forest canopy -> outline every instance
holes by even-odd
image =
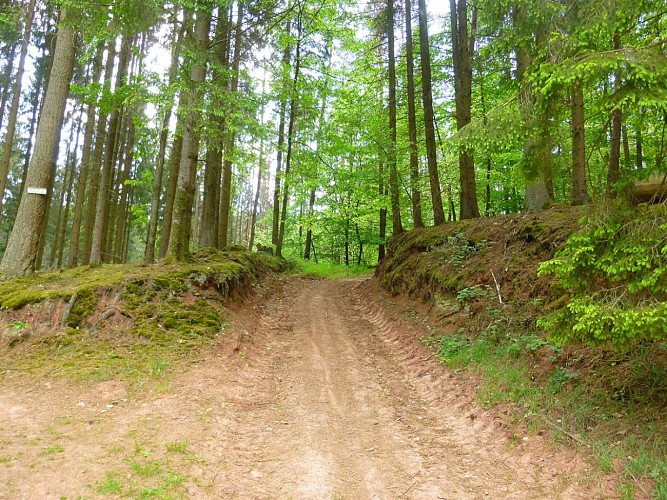
[[[196,248],[237,245],[271,250],[281,256],[372,266],[384,256],[386,239],[405,230],[461,219],[543,209],[555,203],[579,205],[622,195],[633,181],[664,172],[667,117],[667,6],[656,0],[532,1],[450,0],[449,5],[418,1],[291,0],[287,2],[241,1],[155,1],[17,0],[0,2],[0,137],[3,150],[0,172],[0,270],[7,275],[27,275],[39,269],[156,259],[187,260]]]

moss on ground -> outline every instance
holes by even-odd
[[[47,273],[0,282],[0,324],[12,325],[20,316],[22,328],[20,341],[6,343],[7,349],[0,349],[0,376],[26,371],[47,375],[61,375],[84,383],[115,378],[138,381],[164,374],[167,369],[188,356],[223,332],[226,314],[225,301],[242,298],[250,292],[254,282],[266,271],[282,272],[287,265],[284,260],[266,255],[250,253],[239,248],[220,250],[206,248],[194,254],[191,261],[183,264],[161,262],[153,265],[107,265],[91,268],[78,268],[62,272]],[[65,325],[60,327],[60,316],[53,317],[53,310],[64,311],[75,294],[74,300]],[[27,304],[34,304],[27,313],[20,310]],[[56,322],[45,329],[44,321]],[[40,313],[40,302],[46,302]],[[62,306],[54,307],[61,300]]]

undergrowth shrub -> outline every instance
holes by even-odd
[[[566,245],[553,259],[540,264],[539,275],[553,275],[568,297],[558,308],[538,320],[538,325],[551,332],[552,339],[558,342],[580,342],[590,345],[609,345],[615,348],[624,348],[642,341],[667,341],[667,207],[664,203],[659,205],[634,207],[619,205],[600,208],[592,215],[584,218],[582,229],[570,237]]]

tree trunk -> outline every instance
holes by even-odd
[[[1,130],[4,120],[5,110],[8,98],[9,98],[9,91],[11,87],[11,78],[13,66],[16,54],[17,45],[13,45],[9,50],[2,81],[3,79],[4,86],[0,100],[0,128]]]
[[[203,85],[206,75],[206,64],[204,56],[207,50],[211,20],[211,11],[197,10],[194,37],[196,54],[193,59],[188,87],[185,91],[185,115],[184,120],[183,143],[171,225],[171,234],[168,247],[167,255],[177,261],[185,260],[190,257],[189,244],[190,234],[192,223],[192,211],[194,199],[195,183],[200,136],[199,125],[201,118],[200,106],[203,99]]]
[[[87,196],[82,265],[89,265],[94,231],[97,201],[100,195],[100,181],[103,159],[105,141],[108,119],[107,114],[101,106],[97,122],[95,134],[95,143],[91,160],[92,174]],[[107,45],[107,59],[105,64],[104,79],[104,92],[111,92],[111,84],[116,56],[115,49],[115,39],[109,41]]]
[[[37,72],[33,95],[30,101],[33,103],[28,136],[28,141],[25,149],[23,170],[22,175],[21,184],[18,197],[18,203],[19,205],[23,195],[27,176],[28,168],[29,168],[37,121],[38,112],[40,111],[43,100],[43,87],[45,87],[45,75],[41,72]]]
[[[165,107],[159,141],[158,154],[153,180],[151,194],[151,205],[147,238],[144,256],[144,263],[148,264],[154,262],[155,258],[155,247],[159,215],[164,167],[166,156],[166,150],[169,133],[169,126],[172,114],[173,104],[170,100]],[[178,67],[181,44],[184,28],[184,24],[179,30],[177,26],[178,20],[176,15],[174,17],[171,60],[168,72],[168,85],[171,87],[176,77]]]
[[[405,0],[405,18],[406,40],[407,67],[408,121],[409,129],[410,155],[411,191],[414,227],[424,227],[421,205],[421,195],[419,183],[419,163],[417,137],[416,114],[414,72],[414,60],[412,38],[412,9],[410,0]]]
[[[467,16],[467,0],[450,0],[450,15],[453,51],[453,62],[457,129],[460,130],[471,122],[472,91],[472,68],[471,61],[474,51],[475,30],[477,11],[474,7],[470,29]],[[459,155],[460,195],[460,219],[480,217],[477,201],[474,162],[473,154],[467,150],[460,150]]]
[[[76,200],[72,226],[67,267],[72,268],[78,266],[78,259],[83,208],[92,154],[95,125],[96,104],[92,102],[88,105],[87,112],[87,119],[84,134],[84,138],[79,176],[77,182]],[[101,74],[103,54],[102,46],[100,46],[93,62],[92,75],[92,81],[98,83]],[[87,191],[92,191],[92,188]]]
[[[107,214],[110,183],[112,179],[114,164],[118,143],[118,137],[122,105],[116,103],[109,120],[109,126],[105,142],[104,160],[100,176],[100,186],[96,203],[95,216],[90,257],[90,265],[99,265],[102,260],[102,252],[104,245],[104,238],[107,227]],[[114,93],[119,96],[119,91],[125,84],[131,53],[131,41],[127,36],[123,36]]]
[[[283,150],[285,139],[285,132],[286,112],[288,97],[284,94],[281,99],[277,149],[276,168],[273,205],[272,236],[272,243],[277,246],[279,237],[280,211],[280,201],[282,172],[281,174],[282,164]],[[291,48],[288,42],[283,53],[283,67],[289,66]],[[290,25],[288,21],[286,32],[290,34]]]
[[[130,178],[134,159],[135,131],[135,125],[133,119],[132,114],[128,114],[129,124],[128,138],[125,145],[126,153],[123,171],[119,182],[120,188],[120,195],[117,216],[116,235],[114,241],[114,249],[113,254],[115,263],[121,263],[123,260],[124,237],[126,228],[126,216],[129,193],[130,186],[124,182]]]
[[[262,186],[262,171],[266,168],[265,164],[264,141],[263,136],[260,140],[259,152],[260,152],[258,168],[258,174],[256,191],[253,204],[250,222],[250,229],[248,243],[248,250],[252,251],[254,243],[259,203]],[[263,101],[260,110],[260,124],[264,126],[264,104]],[[266,88],[266,79],[263,80],[262,90],[264,94]]]
[[[396,93],[396,67],[394,44],[394,0],[387,0],[387,21],[388,55],[389,91],[388,103],[389,113],[390,141],[388,154],[389,174],[389,184],[392,214],[392,229],[393,235],[401,234],[404,230],[402,225],[400,209],[400,201],[399,180],[397,168],[397,154]]]
[[[173,210],[178,180],[178,172],[182,156],[184,119],[181,115],[185,113],[181,97],[177,110],[178,115],[174,140],[171,153],[169,176],[165,196],[165,203],[162,228],[158,256],[163,259],[166,255],[171,237],[171,227],[173,215]]]
[[[10,163],[15,131],[21,93],[23,76],[30,37],[35,4],[35,0],[29,0],[27,8],[27,14],[24,29],[18,68],[16,73],[14,87],[3,151],[2,159],[0,165],[0,216],[2,213],[2,207]]]
[[[385,243],[386,237],[387,215],[387,210],[386,206],[381,206],[379,213],[379,236],[380,242],[378,246],[378,263],[386,256],[386,247]],[[381,160],[379,163],[379,182],[378,193],[381,200],[386,196],[386,190],[384,180],[384,165]]]
[[[220,248],[224,248],[228,242],[228,230],[230,221],[231,207],[231,187],[233,172],[233,157],[235,145],[235,132],[228,130],[226,142],[222,174],[222,183],[220,195],[220,213],[218,235]],[[235,25],[235,31],[234,52],[232,64],[232,76],[230,86],[230,94],[234,97],[238,90],[239,73],[241,53],[242,37],[243,9],[243,3],[239,2],[238,5],[237,19]]]
[[[586,181],[585,135],[584,102],[583,83],[579,81],[574,84],[571,89],[571,120],[572,142],[572,173],[573,177],[572,188],[572,204],[577,206],[589,203]]]
[[[66,103],[73,71],[76,51],[76,38],[74,30],[68,23],[68,12],[65,8],[61,13],[53,64],[44,103],[44,107],[39,122],[35,149],[27,177],[27,191],[20,204],[13,230],[0,266],[0,271],[11,276],[30,274],[35,270],[41,229],[46,214],[47,200],[45,195],[29,191],[33,189],[49,189],[53,182],[54,171],[53,166],[56,158]]]
[[[615,185],[620,178],[620,158],[621,144],[622,112],[619,106],[612,111],[611,128],[611,138],[609,166],[607,178],[607,195],[616,195],[616,190]],[[615,51],[620,49],[620,35],[616,32],[613,36],[612,47]],[[620,74],[615,74],[614,79],[614,89],[616,93],[620,90],[621,80]]]
[[[73,182],[76,163],[76,146],[70,159],[69,176],[69,180],[66,193],[66,200],[64,208],[63,217],[61,224],[61,229],[59,237],[58,255],[56,267],[60,269],[62,268],[68,221],[73,187]],[[77,131],[77,138],[74,145],[78,145],[79,131]]]
[[[422,81],[422,96],[424,115],[425,137],[429,178],[435,226],[445,222],[437,161],[437,157],[432,96],[432,84],[428,27],[428,20],[425,0],[418,0],[419,24],[420,49]]]
[[[289,187],[288,183],[291,166],[293,141],[295,133],[296,111],[299,90],[298,88],[300,72],[301,56],[300,58],[302,35],[302,13],[300,10],[297,24],[297,42],[295,52],[295,62],[294,75],[291,88],[290,109],[287,139],[287,148],[284,175],[284,182],[282,190],[282,208],[280,216],[280,223],[276,253],[277,257],[282,257],[282,253],[289,196]]]

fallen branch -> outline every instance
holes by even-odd
[[[498,298],[500,305],[504,305],[502,297],[500,285],[496,278],[495,274],[494,273],[492,269],[491,272],[495,286]]]
[[[542,418],[546,423],[554,428],[573,441],[585,446],[590,447],[590,445],[584,442],[579,438],[575,435],[567,431],[560,426],[543,416]]]

